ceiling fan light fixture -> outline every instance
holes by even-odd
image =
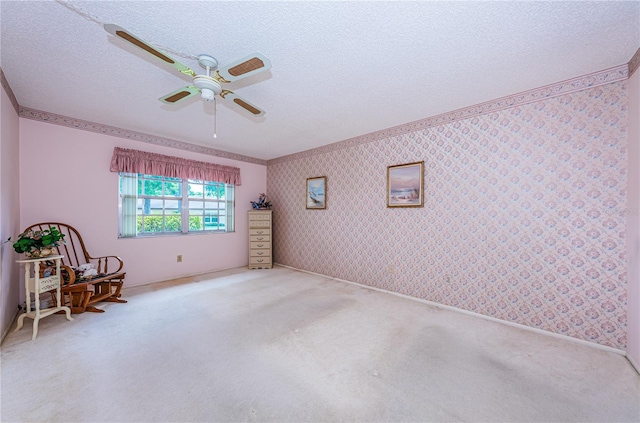
[[[204,89],[201,89],[201,96],[204,101],[209,102],[213,102],[214,98],[214,94],[212,90],[206,88],[202,88]]]

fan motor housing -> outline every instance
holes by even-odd
[[[220,83],[213,78],[205,75],[196,75],[193,79],[194,86],[198,88],[201,92],[202,99],[207,102],[212,102],[215,95],[219,95],[222,91]]]

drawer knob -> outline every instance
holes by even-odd
[[[258,255],[262,255],[265,253],[261,252],[257,252]]]
[[[261,263],[262,261],[263,263],[263,259],[258,259],[257,261]]]
[[[257,247],[262,247],[265,245],[263,244],[257,244]]]
[[[256,239],[261,240],[263,239],[263,237],[259,237]]]

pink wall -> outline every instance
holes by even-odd
[[[626,349],[626,265],[625,230],[627,143],[627,81],[604,85],[361,144],[268,162],[268,193],[274,204],[274,256],[278,263],[368,285],[620,349]],[[425,160],[425,207],[416,209],[387,209],[386,204],[386,166]],[[305,179],[314,176],[327,176],[327,210],[305,210]]]
[[[640,370],[640,70],[636,70],[629,79],[629,133],[628,166],[629,171],[628,180],[627,246],[629,263],[627,272],[629,284],[628,289],[628,326],[627,330],[628,341],[627,354],[639,372]]]
[[[20,199],[18,182],[19,146],[19,118],[5,90],[1,87],[0,92],[1,137],[0,160],[0,242],[19,233],[19,203]],[[18,257],[10,243],[1,243],[0,248],[0,332],[5,334],[18,310],[19,298],[21,292],[20,287],[18,269],[14,262]]]
[[[194,274],[247,265],[248,237],[246,211],[250,209],[250,201],[266,189],[266,166],[253,164],[180,150],[20,118],[20,189],[21,193],[20,224],[23,228],[40,221],[59,221],[71,224],[79,230],[91,255],[118,255],[124,259],[127,273],[126,287]],[[118,239],[118,174],[108,171],[114,146],[135,149],[239,167],[243,184],[236,190],[236,207],[237,221],[235,233],[205,234],[137,239]],[[183,263],[177,263],[175,257],[183,254]]]

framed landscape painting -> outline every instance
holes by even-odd
[[[400,165],[388,166],[387,183],[387,207],[424,207],[424,162],[416,162]]]
[[[308,178],[306,182],[306,209],[326,209],[326,177],[322,177],[318,177]]]

